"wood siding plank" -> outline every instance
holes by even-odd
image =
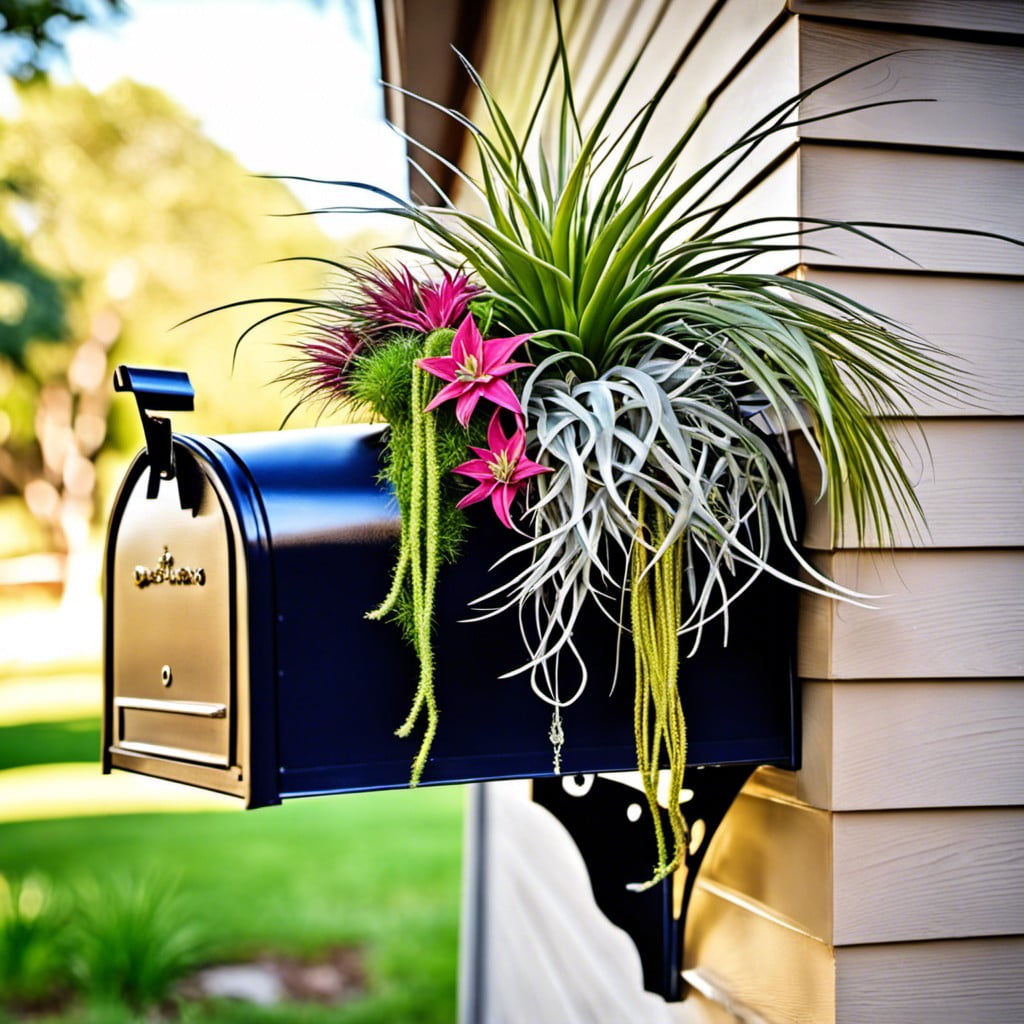
[[[815,17],[874,22],[884,25],[917,26],[924,28],[953,28],[965,33],[1002,33],[1019,36],[1024,35],[1024,8],[1018,0],[931,0],[787,0],[790,11]]]
[[[800,24],[800,89],[805,89],[836,73],[838,53],[846,67],[888,55],[886,59],[834,82],[809,97],[801,107],[801,117],[817,117],[842,108],[879,101],[927,100],[865,110],[804,125],[799,131],[804,138],[1021,152],[1024,148],[1024,62],[1019,46],[999,46],[959,39],[938,38],[809,20]]]
[[[838,952],[836,976],[837,1024],[1003,1024],[1024,1019],[1024,986],[1020,983],[1024,969],[1024,938],[1005,938],[846,947]]]
[[[698,882],[731,893],[745,905],[757,907],[765,916],[833,945],[927,940],[1017,933],[1024,915],[1024,809],[989,809],[830,812],[760,794],[756,788],[741,792],[711,844]]]
[[[734,1002],[749,1009],[744,1019],[786,1024],[1005,1024],[1024,1019],[1024,987],[1019,983],[1024,969],[1024,937],[1004,937],[833,947],[773,920],[726,892],[698,884],[691,909],[692,925],[687,932],[687,947],[694,962],[713,966],[702,968]]]
[[[992,232],[1024,239],[1024,162],[969,156],[832,146],[806,142],[801,148],[801,211],[805,216],[830,220],[921,225]],[[918,269],[957,273],[1024,275],[1024,247],[999,240],[962,235],[872,227],[871,232],[903,254],[899,256],[847,232],[829,231],[817,236],[816,241],[832,250],[832,255],[809,251],[802,262],[812,266],[848,265],[864,268]]]
[[[798,800],[818,808],[844,811],[948,807],[1024,806],[1024,680],[972,680],[900,681],[803,682],[803,753],[801,770],[792,772],[771,768],[760,769],[751,785],[757,793]]]
[[[574,67],[579,69],[574,79],[575,99],[584,120],[592,119],[607,101],[649,35],[665,16],[669,17],[677,45],[681,47],[711,5],[711,0],[686,5],[684,11],[692,20],[689,25],[679,23],[678,14],[672,14],[678,6],[664,0],[629,0],[623,3],[598,5],[594,25],[585,46],[572,39]]]
[[[887,432],[903,453],[903,461],[923,510],[924,523],[895,524],[892,545],[897,548],[1009,547],[1024,545],[1024,420],[964,420],[931,420],[919,426],[894,421],[887,424]],[[832,547],[831,519],[826,502],[815,502],[820,476],[808,449],[801,444],[801,474],[808,517],[803,543],[809,548],[827,550]],[[840,546],[853,547],[858,543],[852,513],[846,517]],[[880,545],[875,530],[870,530],[863,543],[866,548]]]
[[[776,244],[793,246],[785,251],[763,253],[744,264],[743,271],[753,273],[786,273],[799,266],[802,256],[799,239],[792,233],[798,228],[795,219],[799,211],[801,158],[799,152],[793,152],[748,190],[723,217],[721,223],[722,228],[740,224],[760,218],[766,219],[757,228],[759,235],[764,237],[775,236]],[[810,236],[811,244],[816,244],[815,236]]]
[[[783,925],[730,893],[698,880],[692,896],[684,946],[684,966],[709,976],[729,998],[770,1024],[833,1024],[835,1020],[835,961],[832,951],[825,943],[800,930]]]
[[[836,945],[1016,934],[1024,923],[1024,808],[835,813],[833,817],[834,941]]]
[[[846,294],[898,322],[948,354],[951,363],[963,365],[976,391],[969,404],[959,396],[913,396],[912,408],[920,416],[1024,415],[1024,283],[996,278],[958,278],[916,274],[867,273],[837,269],[809,268],[805,274],[807,279]]]
[[[807,218],[862,224],[867,232],[897,252],[846,231],[831,228],[804,235],[807,245],[802,251],[795,244],[792,253],[770,254],[751,261],[743,268],[760,272],[785,272],[803,264],[810,279],[824,269],[930,271],[948,274],[1024,277],[1024,245],[957,232],[988,231],[1024,240],[1024,161],[924,152],[904,153],[882,149],[840,146],[805,141],[798,152],[776,167],[737,203],[721,225],[737,224],[757,217],[794,217],[799,209]],[[762,234],[791,232],[794,224],[781,220],[761,226]],[[879,224],[902,224],[953,229],[939,232],[873,226]]]
[[[732,72],[741,59],[774,22],[785,14],[785,0],[744,0],[743,4],[727,3],[722,7],[686,57],[651,123],[648,152],[659,158],[687,127],[702,103]],[[651,70],[638,77],[632,101],[624,108],[630,115],[651,98],[653,90],[684,51],[688,38],[684,32],[673,31],[671,20],[659,33],[656,42],[661,48],[661,59],[648,65]],[[687,9],[688,5],[676,3],[669,11],[673,20],[684,19],[689,27],[694,17]],[[759,98],[754,107],[764,113]],[[705,5],[702,1],[696,8],[702,11]]]
[[[642,16],[627,22],[628,35],[619,51],[603,57],[604,66],[607,70],[585,98],[584,112],[591,121],[603,109],[637,53],[651,28],[656,24],[656,30],[651,38],[635,75],[624,91],[620,104],[621,114],[609,128],[609,135],[622,130],[630,119],[649,99],[664,77],[691,43],[716,6],[715,0],[695,0],[687,3],[674,2],[644,11]],[[692,116],[701,95],[687,96],[677,115],[680,119]],[[734,47],[727,45],[720,55],[727,71]],[[776,10],[781,10],[783,3],[768,0]],[[623,18],[627,11],[618,11],[616,16]],[[754,0],[761,5],[767,0]]]
[[[722,42],[705,55],[705,63],[717,62],[706,74],[687,82],[691,106],[714,93],[714,99],[703,122],[688,142],[681,159],[676,181],[693,172],[735,143],[742,133],[756,123],[770,111],[793,97],[799,90],[799,27],[796,19],[790,18],[780,25],[737,72],[726,60]],[[748,157],[725,192],[730,195],[742,189],[783,153],[797,145],[798,131],[793,128],[770,135]],[[667,107],[672,116],[663,116],[654,126],[658,133],[654,138],[662,151],[668,148],[686,127],[686,121],[677,113],[678,105]],[[746,33],[741,40],[747,42],[751,37]],[[726,74],[735,74],[726,82]],[[761,24],[771,23],[762,17]]]
[[[821,556],[818,563],[833,579],[863,592],[887,596],[876,602],[878,609],[860,608],[810,595],[802,599],[798,644],[798,666],[801,677],[820,679],[985,678],[1024,676],[1024,550],[977,551],[903,551],[893,555],[847,552]]]
[[[761,794],[758,789],[745,789],[736,799],[709,846],[696,885],[727,895],[746,906],[755,907],[763,916],[828,944],[833,936],[833,816],[831,812]]]

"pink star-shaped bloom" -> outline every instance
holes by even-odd
[[[517,427],[510,438],[504,435],[499,421],[500,411],[494,410],[488,429],[488,449],[471,447],[479,457],[468,461],[454,468],[452,472],[478,480],[478,486],[457,503],[459,508],[490,498],[496,515],[507,528],[513,528],[509,513],[511,505],[519,490],[525,486],[529,478],[552,470],[525,457],[525,432],[521,420],[517,419]]]
[[[504,377],[515,370],[533,364],[505,361],[531,335],[522,335],[484,341],[470,313],[455,332],[450,356],[422,358],[416,362],[420,368],[450,383],[445,386],[426,407],[428,411],[451,399],[456,399],[456,417],[462,426],[466,426],[479,400],[484,398],[519,415],[523,414],[520,401]]]

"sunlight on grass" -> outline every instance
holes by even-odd
[[[16,678],[0,679],[0,726],[11,726],[37,722],[53,722],[99,716],[102,705],[102,688],[99,669],[93,671],[57,676],[35,676],[19,674]]]
[[[0,771],[0,822],[6,822],[84,816],[162,812],[235,810],[241,808],[239,802],[227,796],[152,778],[122,772],[103,777],[98,761],[94,763],[47,764],[23,766]]]
[[[55,721],[28,722],[23,724],[5,725],[0,721],[0,771],[31,765],[66,763],[97,762],[100,749],[100,724],[96,717]],[[3,692],[0,688],[0,701]]]

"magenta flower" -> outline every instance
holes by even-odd
[[[358,282],[358,297],[353,304],[354,312],[375,328],[405,327],[427,334],[435,330],[454,326],[468,312],[468,303],[482,293],[482,289],[471,282],[465,274],[442,270],[440,279],[417,279],[405,266],[392,266],[380,260],[369,260],[367,269],[351,270]]]
[[[434,375],[449,382],[425,408],[430,411],[449,399],[456,399],[456,418],[465,427],[479,400],[484,398],[521,416],[522,410],[520,401],[508,383],[502,378],[515,370],[533,364],[505,362],[513,351],[529,338],[528,334],[484,341],[471,315],[467,315],[455,333],[450,356],[421,358],[416,365]]]
[[[460,509],[490,497],[496,515],[507,528],[513,528],[509,513],[513,500],[529,478],[552,470],[525,457],[525,432],[521,420],[517,420],[517,427],[511,437],[505,437],[499,421],[500,411],[495,409],[488,428],[488,449],[471,447],[479,457],[468,461],[454,468],[452,472],[478,480],[478,486],[459,501],[457,507]]]
[[[299,393],[301,401],[322,400],[328,402],[344,398],[348,385],[348,375],[354,358],[364,345],[364,341],[353,329],[341,324],[320,324],[315,328],[318,333],[303,339],[292,346],[297,351],[288,369],[277,379],[290,385]]]

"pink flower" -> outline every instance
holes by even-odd
[[[464,274],[442,270],[440,279],[416,279],[405,266],[392,266],[380,260],[369,260],[367,268],[351,271],[358,280],[358,296],[353,306],[355,313],[377,328],[405,327],[427,334],[437,329],[451,327],[468,312],[468,303],[483,291]]]
[[[503,377],[517,369],[532,365],[528,363],[511,363],[504,361],[531,335],[522,335],[484,341],[470,313],[455,332],[450,356],[430,357],[418,360],[416,365],[443,380],[450,381],[425,408],[430,411],[449,399],[456,398],[456,418],[465,427],[480,398],[485,398],[521,417],[522,411],[520,401]]]
[[[525,457],[525,432],[521,420],[517,420],[517,427],[511,437],[505,437],[499,421],[500,411],[495,409],[488,428],[488,449],[470,448],[480,457],[468,461],[454,468],[452,472],[478,480],[478,486],[459,501],[457,507],[461,509],[471,504],[490,498],[496,515],[507,528],[513,528],[509,513],[513,500],[529,478],[552,470]]]
[[[301,401],[323,400],[327,402],[342,399],[347,391],[349,374],[352,362],[364,344],[364,340],[353,330],[342,324],[318,324],[315,328],[318,333],[303,339],[292,346],[297,353],[287,370],[277,378],[299,391]]]
[[[420,299],[423,309],[424,319],[431,324],[431,330],[454,326],[458,320],[468,313],[468,303],[483,292],[478,285],[472,284],[464,274],[453,274],[443,271],[441,279],[422,282],[420,288]]]

